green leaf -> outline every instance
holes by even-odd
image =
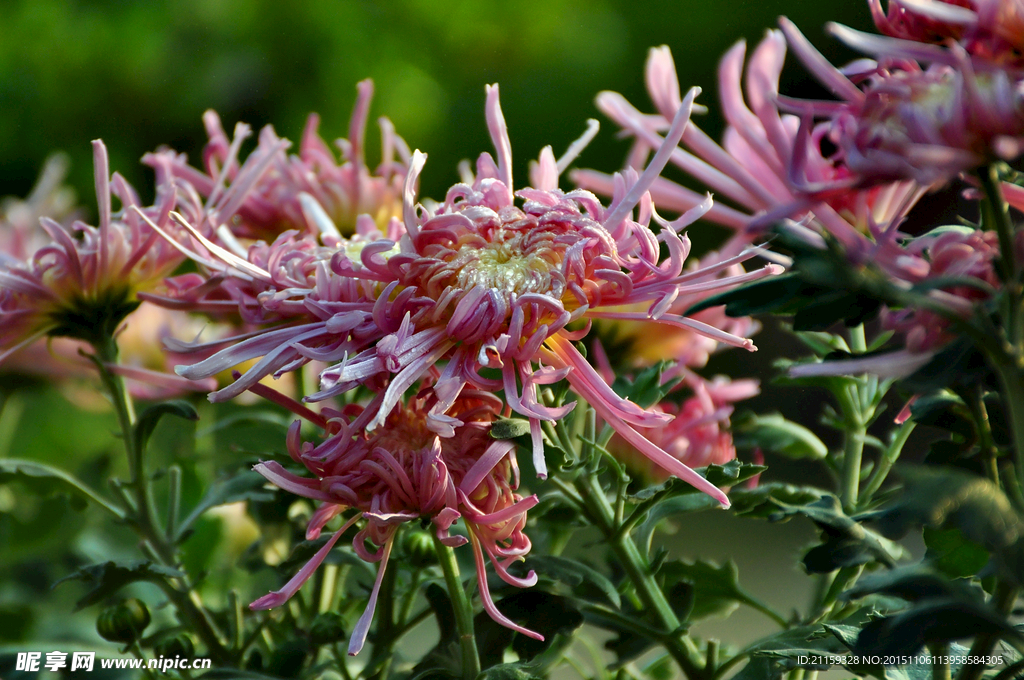
[[[827,573],[836,569],[876,561],[891,567],[905,552],[902,546],[868,529],[842,511],[841,504],[835,496],[826,495],[814,503],[798,506],[775,501],[781,511],[771,518],[776,520],[795,515],[807,516],[822,530],[824,542],[806,553],[803,563],[809,573]]]
[[[138,450],[144,450],[151,435],[162,417],[166,415],[172,415],[190,421],[196,421],[200,418],[194,407],[188,402],[181,400],[173,400],[156,404],[145,410],[139,418],[135,426],[133,435],[135,439],[135,443]]]
[[[790,303],[804,295],[808,286],[796,273],[788,273],[771,277],[706,298],[684,311],[684,316],[691,316],[697,312],[725,304],[725,313],[733,318],[773,312],[778,313],[785,313]]]
[[[76,580],[84,582],[92,589],[76,603],[75,611],[99,602],[110,596],[128,584],[141,581],[160,582],[170,578],[185,577],[184,573],[176,569],[144,561],[120,562],[109,561],[104,563],[89,565],[57,581],[54,586],[67,581]]]
[[[34,461],[15,459],[0,459],[0,484],[18,481],[37,494],[44,495],[67,493],[74,497],[95,503],[120,519],[124,519],[124,512],[106,500],[82,481],[70,474],[55,467]]]
[[[815,487],[794,485],[780,482],[760,483],[752,489],[738,488],[731,490],[729,496],[732,503],[732,510],[736,515],[764,519],[777,515],[780,504],[791,506],[803,506],[819,501],[825,492]]]
[[[782,455],[792,459],[808,459],[817,460],[824,459],[828,452],[827,448],[813,432],[803,426],[788,420],[778,412],[761,415],[747,413],[734,420],[733,429],[738,447],[759,447],[766,451]]]
[[[530,434],[530,424],[528,420],[516,418],[498,418],[492,425],[490,431],[490,436],[494,439],[502,440],[509,439],[513,439]]]
[[[721,565],[698,560],[693,562],[677,561],[666,562],[661,568],[658,575],[667,590],[677,583],[682,582],[690,584],[693,589],[693,603],[690,613],[690,620],[697,620],[716,615],[728,615],[741,603],[750,602],[750,597],[739,585],[738,569],[733,561],[728,561]]]
[[[273,499],[274,493],[263,488],[267,482],[262,476],[257,473],[246,470],[225,479],[215,482],[209,489],[203,498],[193,509],[188,516],[180,525],[175,541],[181,541],[189,529],[205,512],[214,507],[242,501],[269,501]]]
[[[534,674],[528,666],[519,662],[494,665],[484,670],[480,677],[483,680],[540,680],[538,676]]]
[[[485,611],[474,617],[474,626],[481,665],[485,668],[502,663],[504,652],[510,645],[521,661],[529,661],[553,644],[556,634],[569,635],[583,624],[583,616],[571,599],[532,588],[506,597],[496,602],[497,609],[513,621],[544,636],[543,642],[517,633],[494,622]]]
[[[579,561],[559,556],[549,555],[536,555],[528,558],[523,568],[535,570],[538,574],[560,581],[573,588],[574,594],[586,600],[608,603],[617,608],[621,607],[621,598],[613,583],[605,576],[593,568]]]
[[[679,381],[674,379],[666,383],[662,383],[662,375],[667,368],[671,366],[673,362],[661,361],[644,369],[638,374],[630,379],[620,376],[616,377],[612,385],[613,390],[620,396],[631,401],[643,408],[648,408],[662,401],[667,394]]]
[[[904,612],[872,621],[865,625],[857,639],[853,652],[858,655],[915,655],[926,645],[970,638],[986,633],[1006,636],[1020,641],[1021,637],[1004,619],[981,602],[967,602],[957,598],[927,598]]]
[[[960,599],[966,602],[984,602],[984,594],[981,590],[963,581],[952,581],[932,569],[918,565],[913,565],[870,574],[863,577],[851,588],[839,596],[845,600],[856,599],[869,594],[884,594],[900,598],[909,602],[916,602],[935,598]]]
[[[955,528],[944,530],[928,527],[924,529],[924,540],[927,550],[925,558],[945,575],[951,578],[964,578],[978,574],[989,563],[990,555],[985,548],[974,542],[967,540],[959,530]]]
[[[902,536],[910,527],[957,528],[966,540],[979,545],[993,554],[1002,571],[1019,584],[1024,583],[1024,519],[1020,516],[1000,489],[988,479],[956,469],[904,465],[899,469],[905,481],[905,490],[894,504],[879,513],[876,519],[883,533],[892,536]]]

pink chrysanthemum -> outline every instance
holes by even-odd
[[[204,377],[247,358],[265,357],[236,384],[210,397],[218,400],[237,394],[270,373],[283,373],[312,358],[338,363],[321,373],[321,391],[308,399],[324,399],[364,384],[384,389],[378,410],[366,424],[371,430],[382,425],[403,394],[439,362],[445,364],[434,387],[437,397],[427,424],[442,436],[450,436],[461,421],[448,413],[463,387],[503,391],[511,410],[530,419],[535,467],[546,475],[540,423],[562,417],[574,404],[553,408],[540,403],[537,387],[564,379],[618,432],[661,466],[727,503],[727,498],[697,474],[639,435],[633,426],[648,427],[670,420],[662,414],[649,413],[616,395],[573,345],[587,329],[570,330],[568,325],[598,318],[638,321],[687,328],[730,344],[753,349],[752,342],[669,311],[678,297],[718,289],[782,271],[774,264],[749,274],[719,279],[720,272],[761,252],[752,248],[700,270],[683,273],[687,245],[676,233],[710,208],[710,201],[655,233],[648,227],[654,212],[647,193],[686,126],[696,89],[680,105],[664,145],[640,178],[634,171],[617,180],[614,202],[607,210],[587,191],[562,192],[556,187],[560,167],[547,147],[534,171],[537,187],[512,192],[511,149],[495,86],[488,89],[487,118],[499,161],[484,153],[477,163],[477,175],[451,188],[443,203],[428,208],[415,203],[415,184],[426,158],[413,153],[404,193],[404,236],[367,243],[336,242],[329,264],[322,258],[307,285],[268,289],[257,299],[261,305],[286,302],[316,315],[316,322],[266,331],[179,373],[191,378]],[[221,268],[268,281],[271,273],[208,243],[224,264]],[[499,371],[499,379],[480,374],[483,368]],[[629,216],[637,203],[641,207],[638,221]],[[662,261],[662,246],[670,255]]]
[[[887,11],[883,11],[881,0],[868,0],[875,24],[879,31],[893,38],[920,42],[945,43],[951,40],[959,42],[972,55],[1008,65],[1020,66],[1024,52],[1024,3],[1020,0],[888,0]]]
[[[739,42],[725,54],[718,69],[722,112],[728,124],[721,147],[691,123],[682,137],[684,148],[674,149],[671,162],[733,205],[718,201],[704,217],[738,232],[723,248],[725,256],[742,247],[756,232],[783,219],[790,231],[815,244],[822,244],[821,235],[827,233],[837,239],[855,261],[883,259],[898,235],[897,227],[925,190],[910,180],[866,188],[857,187],[858,178],[837,158],[823,156],[820,144],[830,129],[824,124],[803,126],[797,117],[778,112],[779,80],[786,53],[786,40],[780,31],[769,31],[750,57],[744,78],[745,42]],[[636,139],[629,163],[636,165],[663,142],[660,131],[664,130],[679,98],[679,84],[669,48],[652,48],[646,66],[647,87],[658,114],[642,114],[617,93],[605,92],[598,95],[597,106]],[[661,177],[650,187],[653,200],[661,207],[685,212],[702,203],[706,196]],[[576,170],[571,177],[579,186],[608,194],[612,186],[608,176],[591,170]]]
[[[692,395],[679,404],[666,401],[654,408],[674,416],[666,427],[640,431],[647,437],[683,463],[694,468],[715,464],[722,465],[736,458],[736,452],[729,426],[729,419],[734,409],[733,404],[757,395],[759,391],[759,381],[748,379],[731,381],[723,375],[709,381],[690,373],[684,384],[692,390]],[[651,465],[647,459],[637,455],[636,450],[616,436],[609,443],[609,450],[627,465],[631,471],[650,481],[663,482],[667,476],[663,470]]]
[[[989,296],[981,287],[986,286],[992,291],[1001,285],[993,264],[1000,254],[997,233],[974,230],[966,228],[951,228],[941,233],[927,234],[914,240],[907,248],[908,255],[916,255],[929,264],[927,272],[912,283],[926,283],[931,280],[950,280],[961,279],[967,282],[973,278],[977,285],[952,285],[942,286],[943,299],[950,308],[966,317],[972,313],[975,304]],[[917,354],[933,351],[953,339],[948,319],[930,311],[918,309],[904,309],[883,314],[883,325],[904,335],[906,348],[912,353]]]
[[[438,539],[447,546],[465,545],[467,537],[448,534],[452,525],[462,517],[475,555],[479,590],[485,610],[497,623],[539,640],[543,637],[510,621],[499,612],[492,601],[486,579],[485,552],[501,578],[514,586],[529,587],[537,581],[533,571],[525,578],[514,577],[506,570],[510,563],[524,558],[532,544],[523,532],[527,511],[537,503],[536,495],[525,498],[515,492],[519,476],[512,441],[496,441],[489,436],[490,426],[503,406],[493,395],[467,390],[450,407],[462,423],[448,438],[442,438],[427,428],[427,418],[436,396],[428,389],[392,410],[383,426],[370,433],[366,427],[382,397],[378,395],[368,408],[350,406],[342,413],[325,409],[327,437],[319,446],[301,442],[297,420],[288,436],[288,454],[315,475],[315,479],[294,475],[275,462],[261,463],[254,468],[271,482],[286,490],[322,503],[310,521],[306,538],[315,539],[329,520],[352,509],[358,510],[286,586],[251,603],[253,609],[271,608],[286,602],[314,572],[346,529],[362,518],[367,522],[352,541],[357,555],[370,562],[381,562],[367,608],[350,636],[349,654],[357,654],[365,642],[385,569],[399,527],[406,522],[428,518],[435,526]]]
[[[841,71],[830,65],[789,20],[781,19],[781,26],[798,57],[841,101],[821,102],[782,100],[781,105],[804,115],[828,119],[830,140],[839,148],[838,154],[862,185],[911,178],[923,186],[934,186],[993,159],[1011,160],[1024,152],[1024,82],[1020,71],[971,56],[959,43],[952,43],[948,48],[871,35],[833,24],[829,26],[831,33],[855,49],[876,56],[879,61],[861,60]],[[922,69],[918,61],[931,65]]]
[[[165,186],[158,187],[157,206],[143,209],[135,192],[118,173],[110,177],[106,149],[100,140],[93,143],[100,226],[95,227],[76,221],[70,229],[45,216],[39,222],[52,241],[36,250],[27,261],[10,259],[0,262],[0,361],[45,335],[75,337],[92,341],[113,333],[122,319],[137,305],[136,292],[156,283],[183,260],[173,245],[148,225],[147,221],[164,225],[165,231],[170,228],[169,214],[176,202],[176,191]],[[125,209],[117,215],[112,214],[111,195],[117,196]]]
[[[285,231],[296,230],[315,236],[324,232],[337,236],[353,234],[362,215],[385,231],[390,220],[401,215],[402,190],[410,151],[387,118],[379,119],[382,137],[382,163],[373,172],[365,163],[364,140],[373,88],[372,80],[359,82],[357,100],[350,123],[349,139],[337,140],[342,156],[340,165],[330,148],[318,134],[319,118],[313,113],[309,118],[296,156],[283,153],[290,143],[278,137],[270,125],[261,130],[257,148],[242,165],[238,159],[241,142],[251,134],[249,126],[238,124],[233,142],[229,140],[216,113],[208,110],[203,118],[210,139],[203,153],[205,173],[188,166],[185,157],[168,151],[148,155],[144,161],[187,182],[207,199],[206,211],[214,214],[212,228],[226,225],[232,235],[239,238],[272,240]],[[200,222],[189,216],[193,225],[203,230]]]

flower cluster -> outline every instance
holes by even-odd
[[[671,223],[657,216],[648,193],[688,125],[696,88],[677,103],[665,140],[646,169],[612,177],[612,204],[605,208],[590,191],[560,191],[557,178],[585,142],[578,143],[559,161],[547,147],[531,171],[535,186],[515,191],[511,175],[511,146],[495,86],[487,90],[486,118],[498,158],[485,153],[440,202],[417,201],[416,184],[427,157],[417,150],[403,167],[401,218],[378,219],[388,211],[387,181],[366,187],[380,202],[345,235],[310,188],[288,183],[280,146],[266,130],[255,153],[239,165],[236,142],[227,155],[217,151],[201,191],[208,196],[200,210],[173,217],[192,236],[188,251],[202,271],[169,280],[166,291],[150,298],[164,304],[238,318],[248,326],[241,335],[208,343],[174,343],[174,349],[208,352],[207,356],[177,373],[194,381],[245,365],[236,381],[210,395],[217,402],[251,391],[274,394],[260,382],[315,362],[321,365],[319,392],[303,395],[306,402],[328,402],[362,386],[375,396],[354,415],[330,416],[325,444],[293,456],[321,479],[302,481],[269,462],[257,468],[282,487],[328,503],[316,521],[325,521],[345,508],[357,508],[368,523],[355,542],[362,556],[385,559],[394,536],[394,525],[416,517],[429,518],[445,531],[461,515],[475,549],[485,608],[499,622],[519,630],[489,603],[481,554],[488,553],[503,579],[524,586],[506,572],[507,561],[521,557],[529,545],[521,531],[530,502],[512,494],[515,476],[493,472],[511,446],[460,445],[469,428],[479,428],[464,406],[483,392],[500,393],[508,410],[528,420],[536,471],[546,477],[543,424],[564,417],[575,405],[546,403],[543,387],[564,379],[623,439],[658,466],[728,504],[727,496],[645,434],[674,420],[669,411],[644,409],[616,394],[576,346],[595,321],[668,329],[686,338],[688,364],[702,364],[718,343],[753,349],[750,321],[716,328],[714,313],[701,320],[684,317],[685,308],[704,295],[782,271],[776,264],[748,273],[739,265],[763,250],[745,247],[686,268],[690,242],[680,231],[714,207],[708,199]],[[265,204],[298,206],[305,221],[267,242],[231,243],[226,230],[243,240],[266,232]],[[167,150],[160,162],[180,183],[200,180]],[[274,606],[309,577],[307,568],[281,594],[258,601],[257,606]],[[421,384],[414,406],[403,405],[403,394]],[[225,189],[223,180],[237,164],[234,181]],[[395,457],[400,445],[418,453]],[[292,409],[311,417],[314,413],[296,403]],[[346,169],[363,167],[353,154]],[[404,478],[416,480],[412,487],[394,485]],[[378,548],[372,554],[362,547],[367,539]],[[217,170],[221,183],[208,189]],[[225,211],[238,218],[224,223]]]

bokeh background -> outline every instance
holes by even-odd
[[[705,88],[699,101],[710,107],[698,124],[716,138],[721,131],[715,72],[720,55],[739,38],[755,44],[781,13],[790,16],[833,62],[842,63],[856,56],[824,34],[827,19],[869,30],[870,19],[865,2],[824,3],[807,0],[659,0],[654,2],[543,0],[490,1],[224,0],[0,0],[0,195],[26,195],[48,154],[61,149],[73,161],[70,180],[87,212],[96,213],[89,140],[102,137],[110,150],[112,168],[126,176],[145,198],[152,197],[151,173],[138,162],[143,153],[168,144],[198,163],[206,136],[200,120],[204,109],[217,109],[228,131],[240,119],[258,128],[271,123],[280,135],[298,141],[308,113],[319,112],[324,139],[346,136],[357,81],[371,76],[377,85],[371,117],[388,116],[409,144],[430,154],[421,185],[423,195],[439,197],[456,178],[456,162],[491,149],[483,116],[484,84],[500,82],[503,108],[512,139],[515,175],[525,179],[527,164],[548,143],[559,153],[584,130],[586,118],[601,118],[591,102],[600,90],[618,90],[643,110],[651,110],[643,85],[643,66],[649,46],[670,45],[683,84]],[[753,525],[721,514],[696,519],[671,541],[676,554],[737,560],[745,585],[782,610],[803,604],[811,581],[797,572],[795,555],[813,533],[809,525]],[[102,411],[71,410],[59,394],[47,393],[12,415],[13,403],[0,414],[0,454],[58,460],[73,469],[108,438],[112,422]],[[10,597],[16,581],[38,593],[63,571],[58,565],[37,566],[59,547],[61,533],[34,530],[18,519],[13,496],[0,496],[0,607],[4,619],[33,609]],[[770,326],[757,341],[763,351],[752,357],[733,351],[715,359],[712,370],[740,377],[754,375],[768,382],[771,356],[792,353]],[[788,388],[783,392],[768,391],[753,406],[814,424],[820,413],[820,396]],[[629,146],[604,119],[602,132],[577,163],[609,172],[620,167]],[[764,624],[754,612],[708,632],[740,642],[751,639]],[[791,58],[784,75],[783,91],[800,95],[823,95]],[[722,236],[713,225],[698,225],[690,230],[698,254]],[[47,625],[38,620],[24,626],[0,626],[0,636],[30,636]],[[808,471],[769,457],[774,474],[799,477]],[[372,126],[368,138],[369,162],[375,163],[379,136]],[[51,597],[71,602],[74,598],[57,590]]]

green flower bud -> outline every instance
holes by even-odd
[[[104,610],[97,619],[97,630],[101,637],[112,642],[129,643],[136,641],[151,621],[150,613],[145,603],[136,598],[131,598]]]
[[[191,658],[195,656],[195,644],[191,636],[186,633],[180,633],[174,636],[164,639],[154,646],[154,655],[171,658],[176,657]]]
[[[403,545],[406,554],[407,554],[410,565],[416,568],[423,568],[437,563],[436,554],[433,539],[430,534],[424,531],[414,530],[406,533]]]

